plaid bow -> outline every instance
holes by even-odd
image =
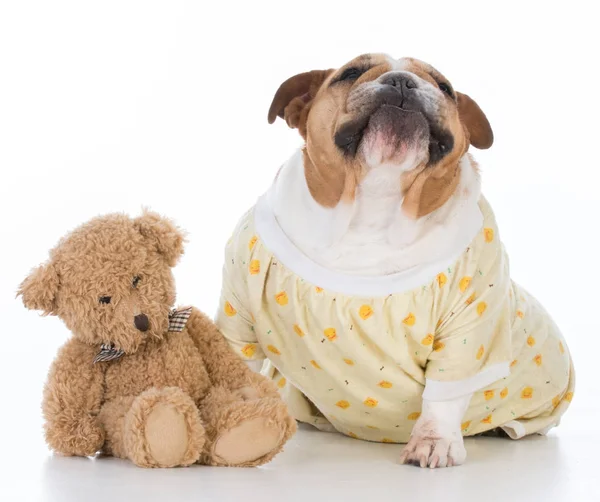
[[[93,361],[94,364],[100,362],[111,361],[120,358],[125,352],[121,349],[116,349],[114,344],[101,344],[99,353],[95,357]]]
[[[173,309],[169,315],[169,327],[168,332],[182,332],[192,312],[192,306],[179,309]]]
[[[173,309],[169,315],[169,323],[168,332],[182,332],[192,312],[192,307],[186,307],[181,309]],[[122,349],[118,349],[112,344],[101,344],[100,350],[93,360],[94,363],[110,361],[118,359],[124,355],[124,351]]]

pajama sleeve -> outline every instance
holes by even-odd
[[[247,261],[253,238],[249,233],[248,215],[246,215],[239,224],[226,246],[222,276],[222,286],[218,312],[216,316],[216,324],[235,352],[247,361],[261,360],[266,358],[258,342],[254,328],[254,318],[251,312],[248,294],[247,273],[248,268]]]
[[[488,215],[484,220],[484,226],[462,258],[444,274],[443,287],[439,287],[436,304],[440,309],[438,313],[438,325],[435,332],[433,347],[426,365],[426,385],[423,397],[429,400],[448,400],[470,394],[509,375],[510,371],[511,351],[510,292],[512,288],[509,273],[508,260],[499,238],[493,216]]]

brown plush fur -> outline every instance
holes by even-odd
[[[34,270],[21,284],[19,291],[27,308],[41,310],[46,315],[58,315],[71,330],[73,335],[61,349],[51,368],[43,397],[46,439],[52,449],[64,455],[90,456],[98,452],[129,459],[143,467],[168,467],[194,464],[256,466],[272,460],[297,428],[272,382],[253,372],[235,355],[211,320],[194,308],[182,332],[168,332],[170,311],[175,301],[175,287],[171,269],[183,252],[184,236],[171,222],[147,211],[136,220],[120,214],[93,219],[69,234],[51,251],[49,261]],[[118,360],[93,363],[102,343],[111,344],[125,352]],[[142,314],[148,318],[148,329],[142,332],[134,323],[134,318]]]

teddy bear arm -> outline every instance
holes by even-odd
[[[54,451],[66,455],[89,456],[93,455],[103,446],[105,434],[96,417],[100,410],[103,399],[103,372],[101,364],[94,364],[95,348],[71,338],[62,348],[52,365],[44,390],[43,403],[43,412],[45,419],[45,434],[47,442]]]
[[[245,399],[253,397],[279,397],[278,391],[275,385],[269,380],[251,370],[242,359],[235,354],[215,324],[205,314],[194,308],[187,325],[190,335],[202,356],[212,383],[240,393],[240,398]]]

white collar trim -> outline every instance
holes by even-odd
[[[286,235],[278,223],[269,200],[269,191],[258,199],[254,212],[254,220],[257,233],[263,243],[283,265],[303,279],[319,287],[350,296],[369,297],[386,296],[392,294],[403,293],[428,284],[433,281],[437,274],[454,264],[471,242],[483,225],[483,217],[478,205],[474,204],[473,210],[465,211],[454,237],[452,248],[445,251],[443,256],[431,262],[419,265],[398,273],[380,276],[361,276],[344,274],[330,270],[316,263],[299,250]]]

